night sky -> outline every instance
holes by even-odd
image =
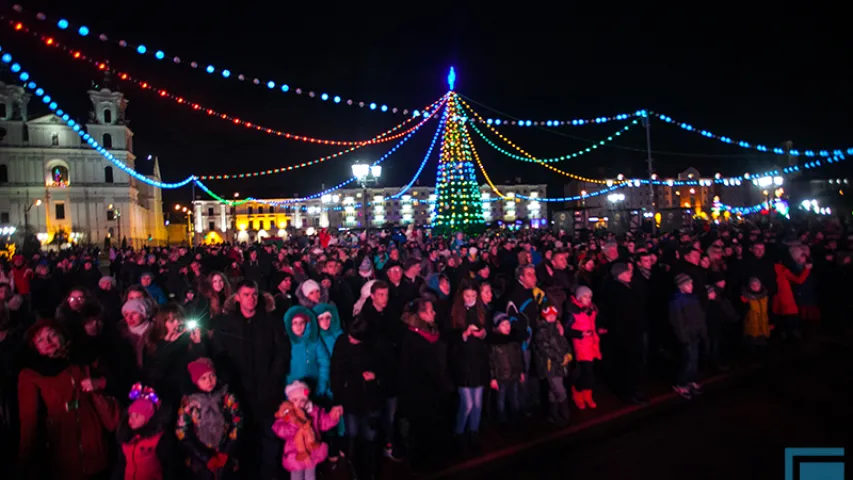
[[[218,9],[213,2],[32,2],[25,2],[22,16],[3,10],[67,44],[99,58],[110,58],[112,66],[194,101],[259,124],[299,134],[340,140],[364,140],[403,121],[403,116],[319,100],[320,92],[412,110],[430,103],[446,92],[447,68],[456,66],[458,92],[510,116],[534,120],[585,118],[651,109],[716,133],[772,147],[790,139],[798,149],[852,148],[853,44],[842,15],[747,18],[698,11],[686,22],[677,15],[649,10],[647,17],[585,17],[567,8],[553,11],[516,2],[475,8],[446,7],[435,1],[416,8],[401,1],[365,10],[357,1],[338,6],[316,2],[284,2],[273,8],[253,2],[222,2]],[[296,164],[335,152],[342,147],[309,145],[252,131],[200,114],[127,84],[122,89],[130,100],[128,112],[140,162],[150,153],[158,155],[164,181],[176,181],[190,174],[236,173]],[[732,175],[769,165],[775,157],[756,155],[657,121],[652,123],[651,138],[657,172],[671,176],[691,165],[710,177],[716,171]],[[75,118],[85,121],[88,109],[85,92],[98,73],[90,66],[2,26],[0,42]],[[246,181],[209,181],[209,187],[229,198],[237,191],[258,196],[308,195],[347,179],[354,159],[373,161],[395,141],[295,172]],[[555,166],[583,175],[646,175],[645,132],[637,127],[611,146]],[[554,129],[506,127],[501,131],[534,155],[545,157],[573,152],[614,132],[622,122]],[[494,182],[549,183],[551,196],[561,195],[563,178],[540,166],[514,161],[494,152],[473,134],[479,152]],[[430,122],[384,164],[387,185],[403,185],[414,175],[438,123]],[[96,39],[99,32],[175,56],[234,72],[230,79],[162,61]],[[240,73],[317,92],[317,99],[269,89],[233,78]],[[92,30],[87,39],[55,28],[55,19],[62,17]],[[165,194],[168,203],[190,199],[189,188]],[[434,184],[435,162],[422,174],[420,184]],[[33,15],[41,10],[53,21],[37,22]]]

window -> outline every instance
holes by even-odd
[[[236,215],[237,211],[236,207],[232,206],[231,209],[231,213],[232,215]]]
[[[113,168],[110,166],[106,166],[104,169],[104,173],[105,183],[114,183],[114,179]]]
[[[209,207],[208,210],[208,216],[213,216],[214,214],[214,209],[213,207]]]
[[[59,203],[55,204],[55,216],[56,220],[64,220],[65,218],[65,207],[64,203]]]
[[[110,124],[112,123],[112,114],[111,109],[107,108],[108,109],[105,109],[103,113],[104,121],[105,123]]]
[[[264,212],[264,208],[260,206],[258,208],[258,212],[259,214],[263,214]]]
[[[59,165],[52,168],[51,173],[52,186],[67,186],[69,183],[69,174],[68,169],[64,166]]]
[[[29,131],[28,126],[27,124],[23,124],[22,129],[22,140],[25,142],[29,142]]]
[[[0,183],[7,183],[8,181],[8,167],[5,165],[0,165]]]
[[[214,231],[215,229],[215,222],[211,221],[210,223],[209,221],[209,231]]]
[[[251,220],[249,222],[249,228],[250,230],[254,230],[254,222],[255,221]]]
[[[5,224],[9,224],[10,222],[10,216],[9,212],[4,212],[0,213],[0,223]]]
[[[271,214],[275,213],[275,206],[271,205],[270,207],[269,205],[269,213]]]
[[[248,215],[252,215],[253,213],[253,207],[249,206],[251,207],[248,207]]]
[[[104,133],[102,139],[102,146],[105,148],[109,149],[113,147],[112,142],[112,138],[110,134],[106,133]]]
[[[5,103],[0,103],[0,118],[1,118],[5,119],[7,116],[7,107]]]
[[[268,224],[268,229],[271,230],[274,228],[274,223],[273,221],[269,221]]]
[[[59,144],[59,137],[58,133],[55,132],[51,134],[51,145],[54,146],[58,146]]]
[[[111,210],[107,210],[107,221],[115,221],[116,217],[115,216],[115,210],[109,209]]]

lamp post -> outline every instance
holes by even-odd
[[[369,216],[367,194],[367,185],[377,183],[381,175],[382,167],[378,165],[370,165],[363,163],[357,163],[352,165],[352,173],[362,187],[362,202],[365,227],[365,238],[368,239],[369,227]]]
[[[37,207],[42,205],[42,200],[37,198],[34,202],[30,202],[27,206],[24,213],[25,219],[25,228],[24,233],[26,236],[29,232],[29,220],[28,218],[30,209],[34,206]]]

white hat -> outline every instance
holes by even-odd
[[[307,297],[311,292],[316,290],[320,292],[320,286],[315,280],[308,279],[303,282],[300,287],[303,295]]]
[[[308,399],[310,392],[309,387],[303,382],[298,380],[286,386],[285,391],[286,396],[289,401],[294,402],[298,399]]]

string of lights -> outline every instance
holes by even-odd
[[[615,121],[626,120],[633,117],[640,116],[640,111],[628,114],[621,114],[585,119],[561,120],[550,120],[540,121],[493,118],[475,119],[471,122],[482,123],[489,125],[504,126],[533,127],[548,127],[577,126],[599,124]]]
[[[53,47],[64,52],[76,60],[81,60],[104,72],[109,72],[119,79],[156,94],[160,98],[171,100],[176,103],[200,113],[249,129],[292,140],[315,144],[338,146],[362,146],[387,142],[409,133],[404,131],[395,136],[390,134],[404,127],[409,123],[418,119],[436,107],[438,103],[442,102],[444,97],[440,98],[422,110],[416,110],[413,115],[394,127],[372,138],[365,140],[352,141],[324,139],[302,135],[271,128],[263,125],[240,118],[234,115],[213,109],[162,88],[156,87],[149,82],[121,71],[110,66],[109,61],[98,59],[63,44],[52,37],[46,36],[18,22],[9,24],[17,31],[27,33],[34,37],[39,39],[48,47]]]
[[[213,198],[228,205],[241,205],[248,202],[260,203],[277,206],[285,206],[289,204],[298,203],[313,199],[322,197],[356,181],[357,177],[352,177],[328,189],[303,197],[291,199],[277,200],[258,199],[253,197],[249,197],[239,201],[228,200],[212,192],[209,188],[198,182],[200,188]],[[412,137],[417,129],[408,134],[403,140],[396,145],[377,160],[370,165],[378,165],[383,162],[395,152]],[[418,125],[422,125],[427,121],[432,118],[439,109],[435,109]],[[440,123],[433,140],[433,146],[442,126]],[[428,153],[432,151],[432,144],[431,146]],[[421,169],[424,167],[422,163]]]
[[[157,181],[137,172],[129,166],[117,158],[84,130],[82,125],[73,120],[45,90],[37,85],[28,72],[24,71],[22,66],[18,63],[13,61],[13,56],[0,46],[0,52],[4,52],[0,58],[3,64],[8,64],[11,72],[17,74],[19,79],[27,89],[31,90],[59,118],[63,120],[72,131],[84,140],[88,146],[96,151],[112,163],[131,176],[144,183],[165,189],[173,189],[182,187],[194,180],[195,176],[190,176],[182,181],[174,183],[168,183]]]
[[[443,112],[438,126],[425,155],[417,171],[411,180],[399,192],[384,199],[386,201],[390,199],[397,199],[406,193],[417,180],[420,176],[432,153],[438,139],[445,127],[448,114],[448,110],[446,107]]]
[[[772,148],[740,140],[734,140],[730,137],[718,135],[707,130],[694,127],[690,124],[678,121],[669,116],[655,112],[649,112],[654,116],[668,124],[675,125],[686,131],[692,132],[707,138],[715,139],[723,143],[738,146],[746,149],[750,149],[765,153],[771,153],[779,155],[784,155],[829,158],[844,154],[853,155],[853,148],[839,149],[827,149],[809,150],[787,149],[779,147]]]
[[[495,194],[502,199],[506,199],[507,198],[497,187],[493,182],[486,171],[481,161],[478,153],[471,138],[466,129],[463,131],[463,135],[470,146],[471,147],[472,155],[487,183]]]
[[[406,115],[410,113],[410,109],[403,109],[374,101],[358,101],[335,94],[327,93],[321,90],[308,89],[294,86],[286,82],[269,79],[265,80],[257,76],[238,73],[228,68],[214,64],[193,60],[187,61],[178,55],[168,54],[162,50],[143,43],[133,43],[122,39],[116,40],[104,33],[96,34],[86,25],[74,25],[65,18],[59,18],[49,17],[41,11],[33,15],[37,20],[41,21],[43,25],[56,28],[62,31],[76,32],[81,38],[96,38],[102,42],[106,42],[116,45],[122,49],[134,51],[141,56],[152,58],[156,61],[186,67],[194,71],[202,71],[213,77],[225,80],[237,81],[284,94],[289,93],[340,105],[355,106],[375,111]],[[14,5],[13,9],[20,14],[25,13],[20,5]],[[13,21],[15,25],[22,22]],[[412,110],[413,115],[418,110]]]
[[[365,146],[361,145],[348,148],[344,150],[309,161],[294,165],[259,171],[238,174],[204,175],[198,177],[203,180],[221,180],[238,179],[283,173],[302,168],[322,163],[335,158],[348,154]],[[396,139],[404,135],[404,140],[397,145],[394,150],[404,143],[422,126],[431,119],[443,104],[443,99],[436,109],[432,109],[423,117],[421,121],[412,127],[389,138]]]
[[[633,121],[599,142],[588,147],[573,153],[551,158],[539,158],[538,161],[546,163],[554,163],[567,160],[578,157],[593,151],[606,144],[614,140],[632,127],[638,124],[638,120]],[[537,163],[529,158],[509,152],[502,148],[487,137],[473,122],[471,126],[474,130],[489,146],[506,156],[515,160]]]
[[[484,123],[485,126],[505,142],[533,162],[543,166],[555,172],[573,179],[590,183],[596,183],[603,184],[607,182],[605,180],[595,179],[578,175],[558,169],[538,159],[516,145],[505,137],[492,126]],[[465,109],[478,119],[483,119],[470,105],[468,105],[461,97],[459,100]]]

